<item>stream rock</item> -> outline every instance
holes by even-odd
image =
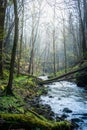
[[[52,120],[54,120],[54,112],[52,111],[50,106],[46,104],[45,105],[39,104],[35,107],[34,105],[35,110],[38,114],[42,115],[46,118]]]
[[[72,113],[72,110],[68,109],[70,108],[65,108],[64,107],[63,112],[68,113]]]
[[[80,122],[83,122],[83,120],[79,118],[74,118],[70,120],[74,123],[78,122],[76,123]]]
[[[61,118],[66,119],[64,118],[70,117],[68,115],[64,114],[62,114]]]
[[[53,96],[49,96],[49,98],[53,98]]]
[[[86,116],[82,116],[84,117],[81,117],[81,119],[86,119],[87,121],[87,117]]]
[[[57,119],[55,120],[59,122],[60,121],[64,121],[64,119],[60,117],[59,117],[57,114],[55,119]]]
[[[87,116],[87,113],[84,113],[83,116]]]
[[[61,98],[58,98],[58,100],[61,100]]]
[[[76,82],[78,86],[81,86],[86,88],[87,90],[87,70],[84,71],[77,74]]]
[[[26,100],[27,104],[27,108],[29,105],[29,108],[31,108],[36,112],[41,115],[50,120],[54,120],[54,113],[51,108],[48,104],[44,104],[44,105],[40,103],[41,101],[40,97],[39,96],[35,98],[34,96],[34,99],[29,99],[29,98]]]

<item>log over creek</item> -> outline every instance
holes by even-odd
[[[76,76],[72,77],[74,76],[70,77],[67,77],[78,72],[80,72],[86,70],[87,70],[87,67],[82,67],[82,68],[68,72],[64,74],[57,77],[51,78],[52,79],[47,79],[43,81],[42,81],[38,83],[42,85],[43,84],[47,84],[57,81],[68,80],[76,78]]]
[[[63,119],[68,120],[76,124],[77,128],[74,129],[77,130],[87,130],[87,90],[83,89],[85,88],[79,87],[75,84],[76,83],[65,81],[56,82],[58,81],[54,82],[56,81],[52,82],[48,82],[50,83],[45,84],[45,86],[48,90],[48,94],[44,96],[41,96],[41,100],[40,103],[42,104],[46,104],[51,106],[52,110],[55,114],[54,119],[58,120],[57,119],[57,116],[59,120],[59,116],[61,118],[65,118]],[[41,76],[40,79],[41,77],[44,81],[42,82],[46,83],[48,80],[47,81],[47,76]]]

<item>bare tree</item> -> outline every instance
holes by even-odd
[[[38,0],[39,10],[38,14],[38,18],[39,19],[35,20],[35,4],[33,1],[32,6],[32,10],[33,8],[32,13],[32,26],[31,37],[31,41],[30,39],[31,43],[31,47],[30,58],[29,63],[28,72],[30,75],[30,72],[33,76],[34,70],[34,55],[35,51],[34,53],[35,49],[35,43],[37,38],[39,25],[40,19],[40,15],[41,11],[40,13],[41,9],[41,4],[43,3]]]
[[[55,13],[56,6],[55,8],[56,4],[56,0],[55,0],[54,7],[54,12],[53,16],[54,14],[53,19],[53,60],[54,72],[54,76],[56,76],[56,62],[55,59],[56,61],[55,56],[55,19],[56,11]]]
[[[65,28],[65,19],[63,17],[63,38],[64,50],[64,61],[65,67],[64,65],[65,70],[65,74],[67,71],[67,61],[66,48],[66,38],[65,33],[66,35]]]
[[[17,5],[17,1],[15,0],[13,0],[14,7],[15,21],[15,26],[14,39],[13,47],[11,57],[10,68],[10,72],[9,79],[6,92],[7,95],[11,95],[12,93],[12,84],[13,80],[14,66],[15,61],[16,51],[18,39],[18,14]]]
[[[86,55],[87,51],[86,44],[86,40],[85,29],[84,22],[87,22],[85,21],[84,21],[82,17],[82,14],[81,3],[82,5],[81,0],[77,0],[78,7],[79,15],[80,25],[82,37],[82,47],[83,55],[83,59],[86,59],[87,57]],[[85,15],[85,9],[86,9],[84,4],[84,17]],[[87,4],[85,0],[83,0],[85,5],[86,3]],[[86,6],[87,6],[87,5],[86,5]]]
[[[3,47],[4,35],[4,26],[5,18],[5,14],[6,10],[7,0],[1,0],[0,3],[0,77],[3,77],[3,55],[2,57],[3,53],[2,55],[3,51]]]
[[[24,19],[24,1],[22,0],[22,13],[21,26],[21,30],[20,41],[19,45],[20,43],[19,47],[19,51],[18,60],[18,67],[17,76],[19,76],[20,70],[20,64],[22,52],[23,39],[23,31]]]

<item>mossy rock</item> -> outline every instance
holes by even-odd
[[[86,87],[87,89],[87,70],[84,71],[77,74],[77,76],[76,81],[78,86]]]

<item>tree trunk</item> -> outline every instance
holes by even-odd
[[[78,0],[78,4],[79,16],[81,27],[82,39],[82,49],[83,53],[82,51],[83,55],[83,59],[86,59],[87,58],[86,55],[86,50],[87,52],[86,46],[86,42],[85,31],[85,27],[83,23],[82,15],[81,14],[80,1]]]
[[[56,69],[55,56],[55,29],[53,32],[53,66],[54,72],[54,76],[56,76]]]
[[[53,25],[54,23],[53,28],[53,66],[54,72],[54,76],[56,76],[56,65],[55,52],[55,18],[56,12],[55,8],[56,4],[56,0],[55,0],[54,7],[54,12],[53,16],[54,14],[53,19]]]
[[[22,13],[22,17],[21,26],[21,30],[20,43],[19,51],[18,60],[18,67],[17,76],[19,76],[20,72],[20,64],[22,51],[23,39],[23,31],[24,19],[24,4],[22,0],[22,8],[23,6]]]
[[[4,27],[5,15],[7,2],[6,0],[1,1],[3,0],[1,0],[0,3],[0,76],[2,79],[3,75],[3,60],[2,55],[3,51],[3,47],[4,33]]]
[[[15,26],[14,39],[13,47],[11,56],[10,69],[9,81],[8,82],[6,94],[9,95],[13,94],[12,93],[12,84],[13,80],[14,66],[15,61],[16,51],[18,39],[18,19],[17,6],[17,1],[15,0],[13,0],[14,6],[15,22]]]
[[[65,31],[65,26],[64,17],[63,19],[63,38],[64,50],[64,63],[65,73],[67,73],[67,59],[66,48],[66,44]]]
[[[35,41],[34,37],[35,39],[34,35],[35,27],[34,29],[35,25],[35,19],[33,15],[35,12],[35,5],[33,1],[32,6],[33,10],[32,15],[32,29],[31,40],[32,46],[30,56],[29,67],[28,71],[29,75],[31,72],[33,76],[33,62],[34,58],[33,60],[34,56],[34,49]]]
[[[87,0],[83,0],[83,5],[84,17],[84,22],[85,32],[86,44],[87,45]],[[86,47],[87,47],[87,46],[86,46]]]

